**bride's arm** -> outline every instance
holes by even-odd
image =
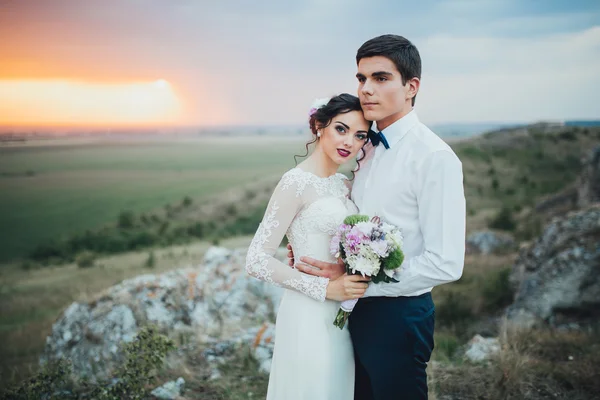
[[[270,283],[300,292],[319,301],[325,301],[329,278],[312,276],[291,268],[278,260],[274,256],[288,228],[303,205],[301,192],[298,188],[297,183],[282,179],[276,187],[267,207],[265,214],[253,239],[249,248],[246,260],[246,270],[251,276]]]

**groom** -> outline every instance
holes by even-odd
[[[349,319],[349,327],[354,347],[356,368],[355,400],[428,399],[426,367],[434,346],[433,341],[435,310],[431,295],[432,287],[460,279],[463,269],[465,245],[465,201],[463,185],[462,164],[449,146],[421,122],[413,108],[421,79],[421,60],[417,48],[406,38],[395,35],[383,35],[365,42],[359,49],[356,56],[357,65],[358,93],[366,119],[374,121],[370,143],[365,146],[367,155],[356,175],[351,195],[362,214],[381,217],[385,221],[400,228],[403,232],[405,259],[401,271],[394,277],[400,282],[370,284],[364,297],[359,300]],[[336,279],[345,273],[343,264],[331,264],[304,257],[299,260],[318,269],[298,264],[297,269],[310,274]]]

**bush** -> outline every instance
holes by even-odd
[[[40,245],[35,248],[30,254],[30,256],[33,260],[41,262],[46,262],[51,259],[66,259],[69,257],[69,253],[64,243],[54,242],[49,242],[49,243]]]
[[[76,263],[79,268],[89,268],[94,266],[97,258],[95,254],[89,251],[85,251],[77,255],[76,259]]]
[[[447,333],[441,332],[435,334],[434,339],[435,346],[434,347],[434,353],[431,357],[437,361],[449,361],[453,358],[460,346],[458,338],[455,335]]]
[[[79,398],[99,400],[144,399],[149,395],[147,388],[154,383],[156,373],[162,368],[166,355],[175,348],[173,341],[158,332],[155,327],[145,327],[139,331],[133,342],[124,345],[125,364],[118,368],[112,379],[96,384],[90,384],[88,380],[81,383],[80,393],[76,394],[66,389],[67,381],[72,371],[70,363],[63,359],[51,362],[44,366],[40,372],[14,389],[6,391],[1,398],[7,400],[72,399]]]
[[[29,270],[34,269],[38,266],[35,262],[25,259],[27,260],[22,261],[21,266],[20,264],[21,269],[25,270]]]
[[[158,234],[162,236],[163,235],[165,234],[168,229],[169,225],[170,225],[169,221],[164,221],[160,226],[158,230]]]
[[[499,189],[499,183],[498,179],[494,178],[492,181],[492,182],[491,186],[494,191],[495,189],[495,191]]]
[[[470,321],[474,315],[472,308],[472,302],[465,296],[461,294],[453,292],[449,292],[443,300],[436,307],[436,321],[443,327],[460,327],[464,326],[466,322]]]
[[[134,227],[135,223],[135,216],[133,212],[129,211],[123,211],[119,214],[118,219],[118,227],[122,229],[129,229]]]
[[[525,186],[529,183],[529,177],[526,175],[522,175],[518,180],[519,183]]]
[[[144,266],[148,268],[152,268],[155,266],[156,260],[154,252],[150,252],[148,255],[148,257],[145,262]]]
[[[514,231],[516,227],[516,223],[512,216],[512,211],[507,207],[503,207],[494,219],[490,222],[489,227],[493,229],[496,229],[508,231]]]
[[[187,207],[191,206],[193,202],[193,201],[189,196],[185,196],[182,202],[182,206]]]
[[[237,208],[232,203],[225,208],[225,211],[228,216],[233,216],[237,215]]]
[[[565,132],[561,132],[559,135],[560,140],[571,141],[576,141],[577,139],[576,135],[574,131],[567,131]]]
[[[47,398],[56,398],[53,394],[64,387],[70,374],[72,369],[70,363],[63,359],[46,363],[39,372],[29,379],[23,382],[20,386],[5,392],[0,398],[4,400],[37,400]],[[65,394],[59,397],[63,399],[73,397]]]
[[[128,250],[135,250],[151,246],[158,242],[158,237],[150,232],[142,231],[130,237],[128,243]]]
[[[159,334],[155,327],[146,327],[139,332],[133,342],[126,345],[124,349],[126,358],[125,364],[117,370],[116,378],[118,378],[116,384],[111,386],[107,385],[100,385],[95,388],[91,394],[90,398],[101,400],[144,399],[148,394],[146,387],[154,382],[156,373],[163,365],[164,359],[168,353],[175,348],[174,343],[164,335]]]
[[[205,227],[203,223],[202,222],[198,222],[187,228],[187,234],[194,237],[200,238],[204,237],[205,233]]]
[[[509,281],[509,277],[512,269],[509,267],[491,273],[486,277],[483,283],[482,292],[485,310],[492,312],[504,309],[506,307],[512,303],[514,294]]]

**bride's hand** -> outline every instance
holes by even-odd
[[[360,275],[351,275],[345,274],[336,279],[329,281],[326,291],[326,298],[331,300],[342,301],[353,299],[357,299],[363,296],[368,286],[369,277],[363,277]]]

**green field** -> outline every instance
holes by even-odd
[[[213,138],[199,139],[152,139],[134,138],[125,140],[93,139],[61,139],[0,146],[0,262],[25,255],[38,245],[59,237],[96,228],[115,220],[121,211],[130,210],[139,213],[162,207],[166,204],[180,202],[186,195],[198,200],[206,199],[232,187],[250,183],[263,178],[275,177],[295,165],[293,155],[304,152],[304,143],[301,138],[294,139],[270,137],[235,138]]]
[[[216,221],[236,223],[247,215],[262,214],[271,186],[283,171],[294,166],[293,154],[305,152],[302,139],[253,137],[249,138],[226,138],[161,140],[137,138],[119,141],[103,139],[61,139],[0,146],[0,254],[4,259],[25,255],[39,243],[107,225],[107,235],[117,237],[131,232],[155,232],[162,223],[169,222],[169,234],[175,235],[178,228]],[[89,298],[124,279],[146,273],[158,273],[188,265],[199,265],[215,237],[208,235],[182,237],[187,240],[157,244],[116,252],[99,252],[93,268],[82,268],[76,259],[61,259],[27,267],[28,263],[0,263],[0,386],[26,378],[37,370],[39,357],[57,316],[73,301]],[[496,225],[515,234],[518,243],[535,239],[544,221],[553,216],[533,212],[535,204],[554,193],[571,190],[581,170],[579,160],[600,143],[600,129],[562,128],[555,132],[534,126],[525,131],[509,130],[451,143],[463,164],[467,202],[467,233]],[[456,356],[473,334],[488,329],[493,317],[512,301],[512,288],[507,277],[517,252],[497,255],[467,255],[463,278],[458,282],[436,288],[436,348],[433,359],[442,362],[456,362],[450,371],[433,370],[434,392],[459,391],[456,387],[481,394],[467,398],[484,398],[497,386],[520,387],[521,381],[505,380],[505,371],[523,371],[513,367],[531,354],[519,351],[492,368],[497,372],[463,366]],[[573,387],[594,387],[599,345],[597,335],[568,333],[562,336],[533,335],[545,357],[532,356],[533,363],[542,367],[531,380],[542,382],[539,386],[565,384],[568,389],[552,391],[561,394]],[[175,372],[173,377],[185,376],[192,392],[196,386],[199,396],[214,390],[228,393],[221,398],[246,398],[248,390],[239,388],[240,397],[230,394],[231,381],[254,375],[243,362],[236,371],[216,382],[196,381],[203,374],[193,369]],[[139,223],[142,212],[153,211],[159,222],[124,230],[116,223],[119,212],[133,210]],[[230,248],[247,247],[254,231],[238,233],[217,237],[221,245]],[[566,361],[569,354],[580,360],[578,370],[572,362],[555,370],[557,356]],[[184,196],[193,197],[193,205],[181,207]],[[151,254],[156,261],[152,267],[147,266]],[[254,383],[264,386],[264,376]],[[510,398],[530,398],[521,393]],[[584,395],[569,398],[588,399]]]

